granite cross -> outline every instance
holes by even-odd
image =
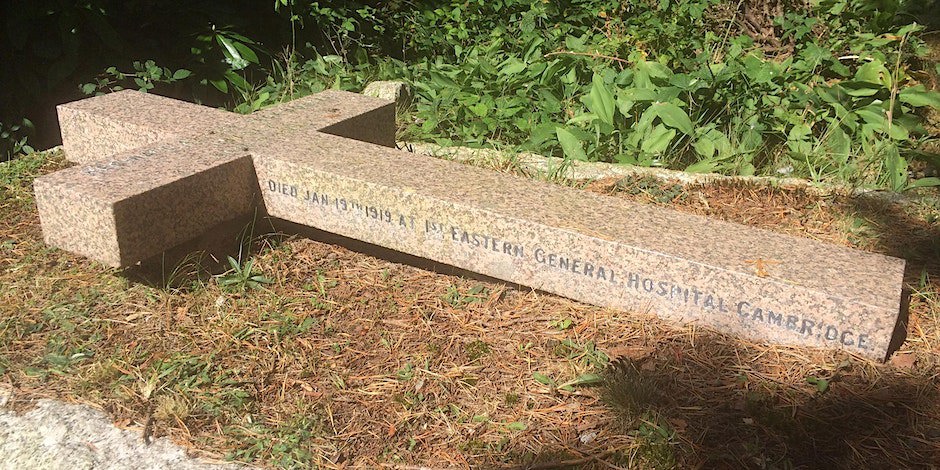
[[[116,267],[131,265],[196,237],[220,223],[250,213],[259,202],[267,215],[585,302],[628,311],[650,311],[671,321],[691,322],[744,338],[790,345],[843,349],[872,359],[885,360],[902,305],[903,260],[678,212],[394,149],[394,103],[345,92],[328,91],[245,116],[128,90],[66,104],[58,108],[67,159],[81,164],[37,179],[35,189],[45,242]]]

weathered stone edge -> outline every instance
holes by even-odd
[[[787,189],[801,189],[816,196],[833,196],[837,195],[872,198],[889,202],[910,202],[926,198],[940,200],[940,188],[920,188],[900,193],[876,189],[861,188],[844,185],[815,182],[799,178],[782,178],[762,176],[729,176],[712,173],[690,173],[685,171],[598,162],[567,161],[557,157],[547,157],[537,154],[525,152],[516,153],[494,149],[474,148],[459,146],[444,146],[432,143],[399,141],[398,148],[411,152],[476,165],[483,165],[514,161],[524,170],[534,175],[554,175],[574,180],[596,180],[613,177],[650,177],[663,181],[670,181],[685,185],[719,183],[744,183],[760,187],[775,187]]]

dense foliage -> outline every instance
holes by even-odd
[[[416,124],[407,130],[412,138],[485,145],[505,145],[582,160],[594,160],[740,174],[782,174],[904,189],[909,184],[906,157],[927,132],[920,125],[919,108],[940,106],[940,99],[910,75],[923,51],[916,24],[898,25],[900,2],[852,0],[824,0],[811,7],[787,0],[753,0],[732,5],[717,0],[544,2],[537,0],[509,0],[492,2],[456,2],[419,12],[397,12],[368,23],[363,20],[375,10],[354,10],[363,18],[336,30],[332,43],[348,61],[350,49],[374,47],[368,39],[396,24],[398,52],[409,63],[396,72],[411,81],[417,89]],[[349,12],[335,19],[357,17]]]
[[[936,73],[919,58],[926,51],[915,18],[930,18],[938,2],[906,2],[895,0],[742,0],[734,3],[715,0],[572,0],[556,2],[537,0],[374,2],[275,0],[273,11],[290,42],[281,52],[234,28],[217,28],[195,35],[191,58],[168,67],[144,59],[120,70],[115,66],[82,87],[87,94],[128,86],[145,89],[200,83],[236,97],[235,109],[245,112],[328,87],[357,90],[374,78],[404,79],[414,85],[417,99],[404,134],[406,138],[472,145],[510,147],[570,158],[738,174],[783,174],[902,190],[909,187],[908,160],[935,158],[914,150],[931,134],[921,123],[928,107],[940,108],[940,95],[925,88],[927,73]],[[921,179],[912,184],[936,184],[936,179]]]

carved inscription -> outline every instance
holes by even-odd
[[[267,180],[266,189],[279,195],[296,199],[308,205],[328,208],[341,216],[356,219],[366,219],[420,236],[444,241],[490,254],[507,257],[588,280],[633,296],[697,310],[704,315],[724,315],[743,323],[788,333],[796,336],[814,339],[820,343],[838,344],[848,349],[871,350],[870,334],[851,330],[794,312],[775,311],[761,304],[759,294],[745,299],[726,298],[699,286],[668,281],[652,274],[624,267],[627,260],[617,260],[617,267],[602,260],[590,259],[545,249],[534,240],[512,240],[474,231],[448,222],[395,211],[391,208],[363,203],[338,194],[329,194],[290,183]]]

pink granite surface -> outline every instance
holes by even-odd
[[[693,322],[747,338],[794,345],[842,348],[870,358],[884,360],[900,307],[904,261],[896,259],[582,191],[332,137],[324,137],[312,142],[278,142],[254,154],[255,166],[267,211],[273,216],[590,303],[630,311],[647,311],[682,322]],[[754,259],[775,260],[765,278],[757,274]]]
[[[387,101],[336,91],[312,95],[247,117],[136,91],[123,91],[58,106],[67,159],[85,164],[37,178],[35,188],[45,242],[113,266],[128,266],[194,238],[217,224],[251,214],[258,204],[258,189],[249,150],[266,146],[269,140],[312,139],[323,130],[382,144],[394,143],[394,105]]]
[[[120,153],[158,142],[202,134],[224,123],[236,123],[242,116],[220,110],[146,93],[126,90],[68,103],[57,106],[57,110],[66,158],[73,162],[87,163],[110,159]]]
[[[125,266],[195,237],[219,222],[247,214],[258,203],[272,216],[594,304],[628,311],[648,311],[678,322],[691,322],[750,339],[792,345],[843,349],[878,360],[885,359],[900,310],[904,261],[896,259],[604,196],[399,151],[382,145],[394,142],[393,104],[344,92],[327,92],[247,116],[213,117],[215,111],[181,105],[181,116],[163,112],[170,102],[145,98],[128,110],[110,113],[109,106],[128,106],[134,95],[68,106],[92,135],[72,138],[75,150],[96,162],[37,178],[35,190],[47,242],[114,266]],[[771,260],[766,273],[758,273],[753,260]],[[144,116],[162,114],[151,130]],[[96,136],[121,142],[97,143]],[[120,150],[103,158],[94,153]]]

